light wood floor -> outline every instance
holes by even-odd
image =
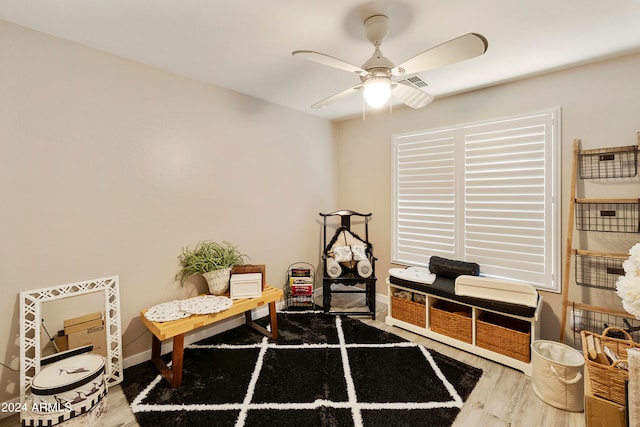
[[[483,369],[484,373],[479,382],[469,397],[454,424],[455,427],[480,427],[487,426],[504,427],[508,426],[517,427],[562,427],[566,426],[577,427],[585,427],[584,413],[576,413],[560,410],[548,405],[538,398],[533,391],[531,378],[515,370],[401,329],[389,326],[384,323],[387,312],[387,305],[377,304],[376,320],[363,319],[364,322],[384,330],[391,332],[473,366]],[[114,386],[108,392],[108,411],[99,422],[99,427],[130,427],[138,425],[120,386]],[[16,426],[20,425],[18,415],[0,420],[0,427]],[[351,301],[341,305],[345,307],[355,304],[354,296],[350,294]]]

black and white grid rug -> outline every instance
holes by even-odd
[[[278,313],[280,339],[276,342],[270,341],[244,325],[191,345],[185,349],[182,387],[173,389],[160,377],[150,361],[125,369],[122,388],[141,427],[206,425],[219,426],[450,426],[482,374],[480,370],[351,318],[330,316],[319,313]]]

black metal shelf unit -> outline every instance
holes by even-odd
[[[287,311],[300,310],[314,310],[317,308],[315,302],[315,269],[312,264],[304,262],[297,262],[289,266],[287,271],[286,280],[283,288],[284,292],[285,308]]]

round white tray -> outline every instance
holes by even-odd
[[[182,300],[180,306],[183,311],[192,314],[210,314],[219,312],[227,309],[232,306],[232,301],[230,298],[223,296],[206,295],[192,298],[186,300]]]
[[[152,307],[145,312],[145,316],[149,321],[158,322],[165,322],[189,317],[191,314],[181,309],[181,301],[177,300],[159,304]]]

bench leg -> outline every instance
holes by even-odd
[[[272,339],[277,340],[279,336],[277,315],[275,302],[271,302],[270,304],[269,302],[270,322]]]
[[[173,339],[172,366],[172,378],[171,385],[174,389],[181,386],[183,369],[184,345],[184,334],[178,334]]]
[[[275,301],[269,303],[270,325],[271,332],[265,328],[260,325],[256,324],[252,319],[251,310],[245,312],[245,316],[246,324],[250,327],[269,338],[277,340],[279,336],[278,329],[277,314],[276,309],[276,305]]]
[[[173,337],[172,366],[170,369],[161,358],[161,341],[154,335],[152,338],[152,356],[151,360],[162,376],[169,384],[173,388],[177,388],[181,386],[183,365],[184,347],[184,334],[180,334]]]

